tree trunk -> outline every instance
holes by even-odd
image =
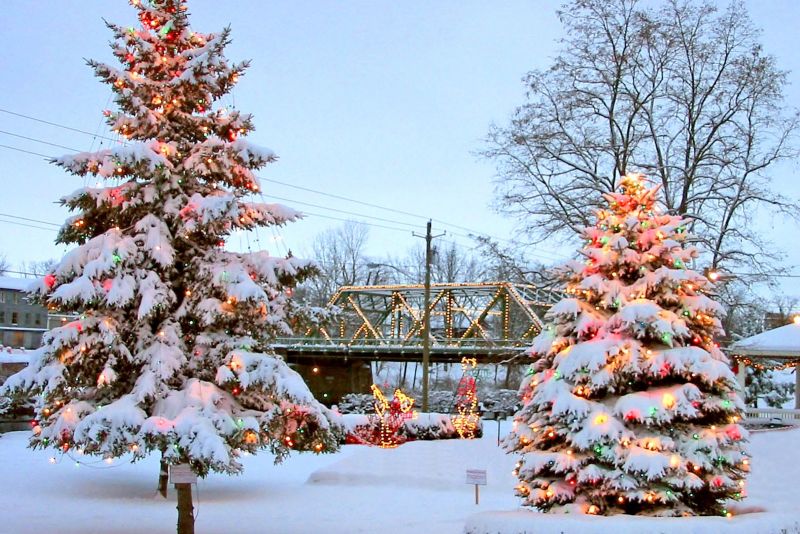
[[[178,513],[177,534],[194,534],[194,521],[191,484],[187,483],[174,484],[177,491],[177,507]]]
[[[169,467],[165,459],[164,455],[164,451],[162,451],[162,455],[160,463],[160,470],[158,484],[158,492],[162,497],[167,498],[168,484],[169,477],[168,468]]]

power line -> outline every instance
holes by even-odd
[[[0,213],[0,217],[15,219],[26,222],[20,222],[4,220],[0,219],[0,223],[4,223],[33,228],[51,231],[58,231],[62,225],[55,223],[38,219],[29,218],[5,213]],[[726,274],[738,277],[756,277],[779,278],[800,278],[800,274],[771,274],[755,273],[731,272]],[[364,221],[357,221],[366,225],[406,233],[407,229],[371,223]],[[323,214],[307,212],[302,214],[345,222],[353,220]],[[454,241],[443,240],[443,242],[459,246],[464,246]],[[51,226],[50,228],[31,224],[28,224],[28,221]],[[282,199],[292,202],[298,202],[290,199]]]
[[[72,151],[81,152],[78,150],[73,148],[58,144],[30,137],[25,136],[2,130],[0,130],[0,133],[19,138],[28,140],[55,147],[61,148]]]
[[[50,225],[58,228],[47,228],[33,225],[21,222],[9,221],[0,219],[0,223],[5,223],[47,230],[56,231],[61,228],[62,225],[37,219],[33,219],[4,213],[0,213],[0,217],[4,217],[26,221]],[[400,228],[372,223],[365,221],[357,221],[366,225],[375,227],[404,232],[408,232],[408,229]],[[318,217],[342,221],[349,221],[353,219],[350,219],[341,218],[317,213],[306,212],[302,212],[303,214]]]
[[[12,218],[26,221],[40,223],[55,226],[60,228],[62,225],[41,220],[37,219],[33,219],[15,215],[3,213],[0,213],[0,216]]]
[[[443,225],[463,230],[476,235],[480,235],[504,241],[510,242],[510,240],[500,238],[462,226],[447,222],[440,219],[432,218],[422,215],[376,204],[332,193],[330,193],[306,187],[267,178],[259,177],[260,180],[292,188],[325,196],[336,199],[382,210],[392,212],[425,220],[430,219]]]
[[[389,223],[405,225],[412,227],[418,227],[412,223],[410,223],[367,215],[345,210],[343,210],[297,200],[278,196],[270,194],[265,194],[265,196],[284,201],[296,204],[309,206],[323,209],[335,212],[362,217],[364,217]]]
[[[45,155],[40,153],[27,150],[16,147],[0,144],[0,148],[4,148],[16,151],[33,155],[39,156],[48,160],[55,159],[51,156]]]
[[[25,223],[4,220],[0,219],[0,223],[12,224],[13,225],[28,227],[38,229],[50,231],[58,231],[57,229],[33,225]]]
[[[724,274],[729,275],[736,277],[752,277],[785,278],[800,278],[800,274],[771,274],[749,273],[726,273]]]
[[[415,226],[410,223],[406,223],[363,214],[321,206],[309,203],[287,200],[288,201],[308,205],[352,215],[390,222],[397,224],[404,224],[410,226]],[[49,160],[54,159],[54,157],[18,148],[0,144],[0,147],[39,156]],[[382,228],[397,231],[408,232],[408,229],[394,227],[372,223],[365,221],[358,221],[371,227]],[[308,215],[346,222],[352,219],[348,219],[309,212],[305,212]],[[25,225],[21,223],[16,223],[9,221],[0,221],[1,222],[6,222],[10,224]],[[28,138],[34,141],[43,142],[47,144],[52,144],[33,138]],[[55,225],[55,223],[44,222],[47,224],[51,224]],[[69,150],[78,150],[66,147]],[[281,197],[273,196],[277,199]]]
[[[425,220],[431,218],[419,214],[380,205],[314,189],[266,178],[261,178],[262,180],[280,185],[318,194],[345,201]],[[94,138],[99,138],[117,142],[121,140],[100,135],[61,124],[0,108],[0,112],[6,113],[50,125],[92,136]],[[447,227],[460,229],[473,234],[492,238],[500,241],[511,242],[511,240],[495,236],[436,218],[430,219]],[[4,131],[0,132],[6,134],[36,142],[80,152],[79,150],[39,139]],[[41,154],[5,145],[0,145],[2,147],[48,158]],[[416,226],[409,223],[385,220],[385,221],[410,226]],[[359,214],[362,216],[380,220],[381,218]],[[464,239],[472,236],[460,234]],[[332,209],[323,207],[318,206],[324,209]]]
[[[529,252],[529,255],[551,261],[565,261],[567,258],[544,253],[533,253]],[[273,182],[283,185],[313,192],[327,196],[338,197],[337,195],[333,195],[300,186],[296,186],[269,179],[261,178],[261,180]],[[40,156],[48,160],[54,159],[53,157],[39,153],[0,144],[0,147],[34,155]],[[355,215],[359,217],[365,217],[379,220],[390,221],[382,218],[337,209],[314,205],[321,208]],[[409,229],[404,229],[366,222],[368,221],[358,220],[367,226],[405,232]],[[349,219],[312,213],[305,211],[306,214],[338,221],[347,222],[353,219]],[[472,237],[457,232],[451,232],[451,235],[459,236],[468,239]],[[310,203],[306,203],[287,199],[287,201],[301,203],[307,205],[313,205]],[[413,224],[396,221],[397,224],[404,224],[410,226],[414,226]],[[496,237],[486,234],[479,234],[496,239]],[[502,241],[511,242],[511,240],[505,239]],[[282,197],[273,196],[273,198],[278,199]],[[363,204],[371,205],[368,202]],[[360,200],[355,202],[362,203]]]
[[[343,196],[337,194],[329,193],[306,187],[288,183],[277,180],[260,177],[258,179],[292,188],[322,195],[337,199],[379,209],[417,218],[428,219],[428,217],[401,210],[390,208],[359,200]]]
[[[377,224],[359,220],[359,222],[368,226],[387,229],[407,233],[410,231],[404,228],[400,228]],[[306,211],[302,214],[346,222],[352,221],[354,219],[349,219],[314,213]]]
[[[80,133],[94,137],[108,140],[116,142],[122,142],[118,139],[112,138],[72,127],[38,118],[12,111],[0,108],[0,112],[1,112],[16,116],[30,120],[46,124],[60,128]]]
[[[43,276],[43,275],[35,273],[22,271],[9,270],[5,270],[4,273],[9,273],[22,275],[29,276]]]

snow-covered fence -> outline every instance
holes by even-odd
[[[748,407],[746,410],[745,423],[754,425],[763,424],[778,424],[796,426],[800,426],[800,410],[795,409],[763,408],[756,408]]]

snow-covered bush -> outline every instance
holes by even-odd
[[[422,440],[460,439],[452,423],[450,414],[429,413],[427,414],[418,414],[417,418],[406,420],[398,431],[399,442]],[[380,421],[375,415],[353,414],[346,414],[342,416],[347,435],[345,443],[367,443],[376,444],[380,442]],[[476,432],[476,437],[480,437],[483,433],[480,424]]]
[[[519,392],[515,390],[500,389],[496,390],[485,388],[478,392],[479,405],[482,412],[502,411],[510,415],[516,412],[520,405]],[[337,406],[341,414],[369,414],[374,413],[374,399],[373,394],[351,393],[343,396]],[[454,411],[455,392],[450,391],[432,391],[429,395],[429,413],[448,414]],[[417,399],[421,398],[421,393],[412,392],[411,396]]]
[[[502,389],[494,390],[485,389],[478,393],[478,398],[483,412],[503,412],[509,415],[515,413],[521,405],[519,394],[517,390]]]
[[[336,406],[341,414],[369,414],[374,413],[374,404],[375,400],[373,394],[357,393],[350,393],[342,396],[339,402]]]
[[[763,403],[772,408],[782,408],[794,398],[795,386],[795,377],[788,374],[787,372],[753,368],[748,366],[745,392],[746,396],[746,405],[754,407],[763,407]]]

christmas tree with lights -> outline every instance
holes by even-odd
[[[744,446],[748,433],[738,424],[744,407],[728,361],[713,340],[723,333],[718,317],[724,310],[706,294],[712,285],[708,279],[687,267],[698,255],[696,249],[686,245],[686,224],[680,217],[660,212],[656,205],[658,188],[649,187],[642,175],[626,175],[618,192],[607,194],[608,208],[597,211],[596,225],[583,229],[582,261],[568,262],[560,272],[567,295],[546,314],[549,324],[535,340],[531,352],[535,359],[520,389],[524,405],[515,416],[514,427],[505,444],[507,451],[522,455],[514,471],[520,480],[515,490],[525,504],[547,512],[573,512],[595,514],[634,514],[658,516],[727,515],[726,501],[742,499],[749,462]]]
[[[201,477],[209,472],[240,473],[240,455],[268,448],[279,462],[292,450],[336,451],[342,433],[334,414],[315,400],[299,375],[269,348],[274,336],[290,334],[289,324],[297,310],[288,297],[296,283],[315,271],[311,263],[294,257],[273,257],[265,251],[242,253],[225,250],[225,238],[234,232],[286,224],[300,215],[287,207],[248,200],[260,192],[255,171],[276,159],[274,154],[243,139],[253,129],[252,116],[219,104],[247,67],[247,63],[230,64],[223,53],[230,39],[228,30],[208,35],[191,30],[184,0],[132,0],[142,25],[137,29],[108,24],[115,37],[112,47],[121,67],[89,61],[96,75],[113,90],[118,111],[104,111],[109,127],[122,137],[118,147],[57,158],[54,162],[74,175],[99,180],[97,187],[84,187],[61,199],[73,214],[59,232],[58,242],[76,245],[52,271],[36,283],[33,297],[60,313],[75,315],[76,319],[47,333],[28,368],[9,378],[0,392],[16,402],[36,398],[36,412],[31,446],[56,448],[64,454],[96,455],[110,460],[128,454],[135,460],[159,451],[164,464],[187,464]]]

